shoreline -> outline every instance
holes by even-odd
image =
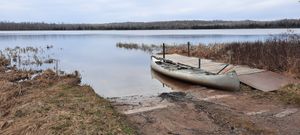
[[[293,27],[289,28],[280,27],[276,28],[231,28],[209,29],[130,29],[126,30],[120,29],[108,29],[90,30],[71,30],[46,30],[48,29],[44,30],[0,30],[0,32],[5,32],[5,31],[9,32],[18,31],[31,31],[29,32],[36,31],[55,31],[53,32],[60,31],[179,31],[177,30],[185,31],[183,30],[192,31],[199,31],[216,30],[255,30],[259,29],[264,30],[279,30],[296,29],[300,29],[300,27]]]
[[[291,27],[300,28],[300,19],[279,19],[277,20],[271,20],[267,21],[257,20],[241,20],[237,21],[237,20],[233,21],[225,20],[183,20],[165,21],[143,22],[128,22],[106,23],[80,24],[72,23],[54,23],[32,22],[0,22],[0,30],[127,30],[150,29],[156,29],[154,30],[161,29],[207,29],[240,28],[284,28],[288,27],[293,28]]]
[[[45,70],[41,73],[33,77],[35,73],[32,71],[22,71],[15,68],[10,68],[9,61],[1,57],[0,60],[0,81],[1,85],[0,94],[0,134],[135,134],[135,130],[126,119],[126,116],[118,113],[107,99],[105,99],[96,94],[90,86],[80,85],[80,76],[74,72],[74,74],[58,75],[53,70]]]

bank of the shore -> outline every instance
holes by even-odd
[[[253,68],[263,69],[279,73],[282,73],[296,78],[300,78],[300,36],[296,34],[284,34],[267,40],[266,41],[246,42],[217,43],[213,44],[206,45],[202,44],[196,45],[192,45],[188,46],[187,44],[169,45],[165,45],[165,52],[169,54],[178,54],[187,56],[191,56],[201,58],[210,59],[216,61],[237,65],[246,65]],[[161,49],[161,45],[147,45],[143,44],[141,45],[134,43],[117,43],[116,47],[121,48],[142,50],[146,52],[153,52]]]
[[[54,72],[50,70],[47,70],[37,74],[33,71],[22,71],[14,68],[10,68],[9,61],[1,56],[0,63],[0,134],[134,134],[135,132],[126,119],[126,117],[118,113],[110,103],[110,102],[103,98],[98,96],[91,87],[78,85],[80,84],[80,78],[77,73],[59,76]]]

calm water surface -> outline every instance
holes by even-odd
[[[239,41],[249,41],[264,40],[270,37],[270,36],[287,32],[287,29],[256,29],[252,30],[242,29],[238,30],[175,30],[137,31],[21,31],[4,31],[0,32],[0,50],[9,47],[13,48],[16,46],[24,47],[28,46],[45,47],[48,45],[53,45],[54,47],[53,55],[60,60],[59,68],[65,71],[70,72],[77,70],[81,72],[83,84],[88,84],[92,86],[98,94],[107,97],[115,97],[137,95],[151,95],[171,91],[171,88],[167,87],[163,87],[162,83],[157,79],[153,78],[153,73],[151,74],[149,54],[139,51],[132,51],[116,48],[116,42],[128,42],[152,44],[163,44],[161,43],[176,44],[191,42],[194,44],[203,43],[213,43]],[[294,33],[300,34],[300,29],[294,29]]]

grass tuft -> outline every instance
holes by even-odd
[[[284,102],[288,104],[291,104],[300,106],[300,84],[290,84],[288,85],[287,85],[281,88],[278,93],[280,95],[279,99]]]

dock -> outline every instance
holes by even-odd
[[[300,81],[277,73],[261,69],[253,68],[247,67],[249,66],[237,65],[233,65],[231,64],[225,68],[221,73],[233,71],[236,71],[241,82],[256,89],[266,92],[273,91],[275,91],[288,84],[293,83],[300,82]],[[199,62],[200,64],[200,68],[207,71],[214,73],[216,73],[225,67],[228,64],[224,63],[217,62],[207,59],[201,59],[200,63],[198,58],[194,57],[190,57],[176,54],[167,54],[166,53],[165,58],[177,63],[179,63],[187,65],[194,67],[199,67]],[[158,57],[162,57],[162,55],[157,55]]]

